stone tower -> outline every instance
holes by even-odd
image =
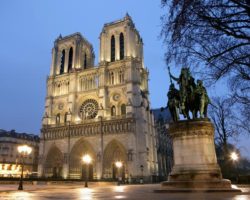
[[[52,61],[50,75],[47,80],[47,93],[41,133],[41,138],[38,176],[53,177],[61,177],[67,179],[83,178],[86,170],[80,158],[85,154],[89,154],[93,160],[90,166],[90,177],[94,179],[113,179],[119,177],[136,179],[143,176],[145,180],[150,180],[154,176],[158,175],[156,147],[153,115],[150,111],[150,104],[148,94],[148,72],[143,63],[143,42],[130,16],[127,14],[123,19],[105,24],[100,35],[100,50],[98,66],[94,66],[94,54],[92,46],[79,32],[65,37],[59,36],[55,41],[52,53]],[[120,161],[124,164],[119,173],[115,166],[115,161]]]

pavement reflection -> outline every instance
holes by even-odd
[[[9,195],[7,197],[3,198],[2,197],[0,194],[0,199],[9,200],[34,200],[33,195],[31,193],[23,191],[17,191],[19,192],[15,192],[9,193]]]
[[[194,193],[154,193],[154,190],[159,188],[160,184],[129,185],[123,185],[119,186],[111,185],[100,185],[92,183],[88,188],[84,188],[82,184],[63,185],[37,186],[27,186],[25,191],[17,191],[15,186],[8,186],[0,185],[0,200],[64,200],[113,200],[111,199],[118,200],[122,200],[126,199],[131,200],[166,200],[164,199],[173,200],[250,200],[250,185],[236,185],[244,192],[240,193],[229,192],[229,193],[224,192],[216,193],[204,193],[200,192]]]
[[[80,188],[79,190],[79,194],[80,200],[92,200],[93,198],[93,189],[87,188]]]
[[[238,195],[240,196],[236,196],[231,200],[249,200],[249,196],[245,195]]]
[[[126,187],[127,186],[115,186],[113,190],[115,191],[113,192],[124,192],[124,191]]]

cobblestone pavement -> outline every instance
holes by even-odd
[[[106,200],[119,199],[142,200],[161,200],[165,199],[174,200],[182,200],[186,199],[191,200],[232,200],[250,200],[250,185],[241,185],[237,186],[244,192],[240,193],[156,193],[152,192],[156,189],[159,189],[160,185],[159,184],[131,185],[123,185],[119,186],[111,185],[102,185],[90,184],[88,188],[84,188],[83,185],[78,184],[76,185],[40,185],[36,186],[30,185],[24,185],[24,191],[16,191],[17,185],[0,185],[0,200],[54,200],[60,199],[64,200],[68,199],[81,200],[100,200],[98,199]]]

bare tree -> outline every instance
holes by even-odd
[[[237,124],[235,115],[232,108],[231,101],[229,98],[215,97],[211,100],[214,106],[210,106],[209,111],[209,115],[214,125],[215,129],[215,141],[218,145],[222,145],[224,147],[225,153],[227,150],[228,140],[230,137],[237,136],[239,132],[236,125]]]
[[[211,98],[211,99],[213,106],[209,106],[209,116],[211,119],[214,125],[215,129],[215,140],[217,152],[218,163],[220,164],[222,172],[224,177],[229,177],[230,173],[232,172],[233,166],[230,159],[230,150],[232,149],[232,145],[230,144],[228,140],[233,137],[238,135],[239,134],[239,130],[237,129],[236,122],[235,113],[233,112],[232,103],[230,98],[214,97],[215,98]]]
[[[238,103],[248,108],[247,116],[249,116],[250,104],[250,0],[161,0],[163,8],[166,9],[166,13],[162,18],[162,36],[167,47],[166,56],[166,60],[168,64],[170,63],[202,67],[202,71],[210,81],[216,81],[222,78],[227,78],[233,96]]]

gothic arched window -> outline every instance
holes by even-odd
[[[115,39],[114,35],[112,35],[111,40],[111,62],[115,61]]]
[[[119,72],[119,83],[124,83],[124,73],[121,69]]]
[[[69,51],[69,55],[68,66],[68,72],[70,72],[71,68],[72,70],[73,60],[73,48],[71,47]]]
[[[109,75],[109,81],[112,86],[114,83],[114,72],[110,72]]]
[[[84,57],[84,69],[88,68],[87,67],[87,56],[85,52]]]
[[[67,123],[67,119],[68,113],[66,112],[64,116],[64,123],[66,124]]]
[[[56,117],[56,123],[57,125],[60,124],[60,114],[57,114]]]
[[[126,106],[127,105],[123,104],[121,106],[121,115],[126,115]]]
[[[124,37],[123,33],[120,33],[120,39],[119,37],[120,47],[120,60],[123,60],[124,58]]]
[[[64,69],[65,57],[65,50],[62,51],[61,59],[60,70],[60,74],[63,74],[64,73]]]
[[[115,106],[112,106],[111,109],[111,116],[115,116],[116,114],[116,110]]]

